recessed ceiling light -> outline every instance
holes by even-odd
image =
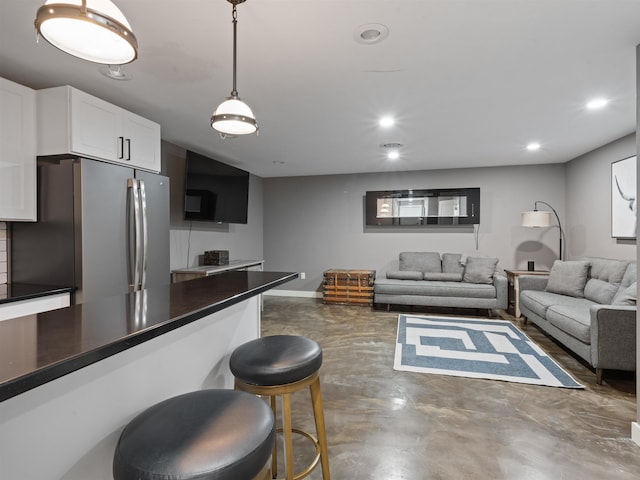
[[[389,127],[393,125],[394,125],[395,121],[393,118],[394,117],[387,116],[385,116],[381,118],[380,117],[379,124],[382,127]]]
[[[385,143],[380,146],[387,150],[387,158],[390,160],[397,160],[399,157],[399,151],[403,146],[402,144],[396,142],[392,142],[388,143]]]
[[[535,142],[530,142],[526,147],[527,150],[530,151],[535,151],[540,149],[541,147],[541,145],[539,143]]]
[[[586,104],[586,108],[592,110],[601,108],[607,105],[608,104],[608,100],[604,98],[597,98],[590,101]]]
[[[387,38],[389,34],[389,29],[385,25],[374,23],[358,26],[354,32],[354,38],[358,43],[367,44],[376,44],[381,42]]]

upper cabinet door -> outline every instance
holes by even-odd
[[[38,125],[38,155],[43,156],[69,154],[115,163],[159,173],[161,166],[160,146],[161,142],[160,125],[107,102],[71,87],[65,86],[37,91]]]
[[[36,197],[36,160],[35,151],[36,141],[35,92],[31,89],[4,79],[0,77],[0,220],[13,221],[33,221],[37,220]]]
[[[121,125],[122,111],[119,107],[72,88],[71,93],[70,107],[71,129],[70,135],[71,153],[99,158],[110,161],[117,161],[124,159],[123,150],[124,139]]]
[[[161,140],[160,125],[152,121],[130,112],[124,112],[123,121],[123,132],[125,132],[123,154],[125,160],[138,168],[155,172],[159,172],[161,168],[161,154],[160,150]]]

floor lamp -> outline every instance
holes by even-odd
[[[563,260],[563,231],[559,217],[555,209],[548,203],[541,201],[534,201],[534,210],[525,212],[522,213],[521,224],[524,227],[548,227],[552,226],[551,221],[551,212],[538,210],[538,204],[543,204],[550,208],[553,213],[554,213],[557,220],[560,234],[559,243],[559,259]]]

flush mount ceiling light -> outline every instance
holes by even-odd
[[[130,63],[137,58],[138,54],[137,40],[127,20],[118,7],[109,0],[47,0],[44,5],[39,8],[34,22],[37,34],[59,49],[73,56],[89,61],[102,64],[115,65]]]
[[[257,122],[249,106],[242,101],[238,95],[236,87],[236,69],[237,35],[237,17],[236,6],[246,0],[226,0],[233,5],[232,12],[233,34],[233,86],[230,96],[217,107],[211,118],[211,127],[218,131],[223,139],[230,135],[242,135],[251,134],[258,131],[258,127]]]
[[[374,23],[358,26],[354,32],[354,38],[358,43],[367,44],[376,44],[385,40],[389,34],[389,29],[385,25]]]
[[[526,147],[527,150],[530,151],[535,151],[540,149],[541,147],[541,145],[537,142],[530,142]]]

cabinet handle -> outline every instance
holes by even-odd
[[[130,139],[126,139],[127,147],[127,156],[126,160],[129,161],[131,160],[131,143]]]
[[[118,137],[119,147],[118,158],[121,159],[125,158],[124,157],[124,137],[120,136]]]

